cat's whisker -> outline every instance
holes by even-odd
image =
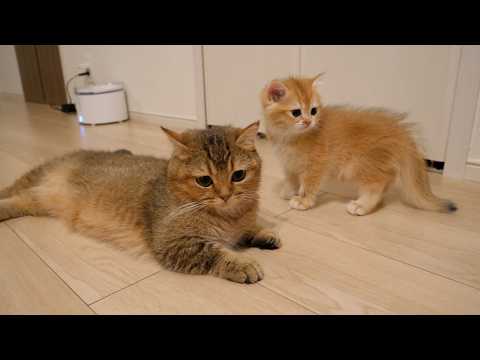
[[[191,202],[182,205],[173,210],[173,211],[164,219],[168,221],[181,215],[183,215],[187,213],[192,213],[202,209],[207,206],[205,204],[198,202]]]

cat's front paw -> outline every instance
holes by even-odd
[[[300,210],[304,210],[309,209],[313,207],[315,203],[315,199],[313,198],[308,197],[294,196],[289,202],[289,207],[295,209]]]
[[[248,283],[250,284],[255,283],[263,279],[264,275],[263,271],[259,264],[254,260],[247,257],[240,256],[236,256],[227,260],[222,264],[221,269],[218,273],[219,276],[228,280],[240,283]]]
[[[262,229],[255,235],[251,242],[250,246],[257,247],[263,249],[267,249],[272,250],[279,249],[282,245],[280,238],[277,232],[270,229]]]
[[[352,200],[347,205],[346,209],[349,214],[356,216],[362,216],[368,214],[368,211],[360,204],[356,201]]]

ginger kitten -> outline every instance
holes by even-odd
[[[290,199],[289,207],[302,210],[313,207],[322,182],[329,175],[341,180],[352,181],[358,185],[359,198],[347,204],[347,211],[353,215],[365,215],[373,211],[381,201],[385,191],[397,178],[400,180],[404,201],[417,208],[450,213],[458,208],[451,201],[438,198],[432,193],[423,157],[412,136],[408,125],[402,122],[406,115],[393,113],[382,109],[359,109],[343,106],[323,106],[315,84],[321,74],[313,78],[292,77],[285,79],[271,81],[262,91],[261,98],[267,133],[283,163],[285,174],[285,182],[282,195],[285,199]]]
[[[131,248],[147,242],[159,262],[168,269],[179,272],[194,274],[210,274],[241,283],[254,283],[263,279],[263,271],[256,261],[233,250],[239,246],[250,246],[271,249],[280,248],[280,240],[274,232],[259,227],[256,223],[261,167],[261,160],[255,149],[255,138],[258,127],[258,122],[244,129],[224,127],[187,131],[181,134],[162,128],[174,145],[174,151],[169,161],[149,156],[137,156],[124,149],[115,152],[97,151],[78,151],[50,161],[32,170],[17,180],[12,186],[0,191],[0,221],[22,216],[53,216],[61,219],[73,229],[85,235],[108,241],[125,248]]]

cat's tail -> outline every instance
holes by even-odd
[[[29,171],[16,180],[13,184],[2,189],[0,189],[0,199],[8,198],[9,197],[20,194],[38,184],[44,173],[42,165]]]
[[[32,194],[31,189],[39,184],[43,175],[43,167],[38,167],[31,170],[19,178],[11,185],[0,190],[0,221],[29,215],[36,216],[44,216],[48,215],[47,211],[41,205]]]
[[[401,161],[399,172],[403,196],[405,201],[412,206],[417,208],[434,211],[445,212],[449,213],[457,210],[457,205],[450,200],[439,198],[432,193],[424,159],[418,151],[412,149],[403,155],[403,161]]]

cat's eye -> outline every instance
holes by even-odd
[[[233,173],[231,178],[232,182],[238,182],[242,181],[245,177],[246,175],[246,171],[244,170],[238,170]]]
[[[315,107],[314,106],[311,110],[311,115],[313,116],[317,114],[317,108]]]
[[[302,113],[300,109],[293,109],[295,110],[291,110],[292,115],[295,117],[299,117],[301,114]]]
[[[200,186],[205,187],[209,187],[213,182],[210,176],[201,176],[196,178],[196,181]]]

